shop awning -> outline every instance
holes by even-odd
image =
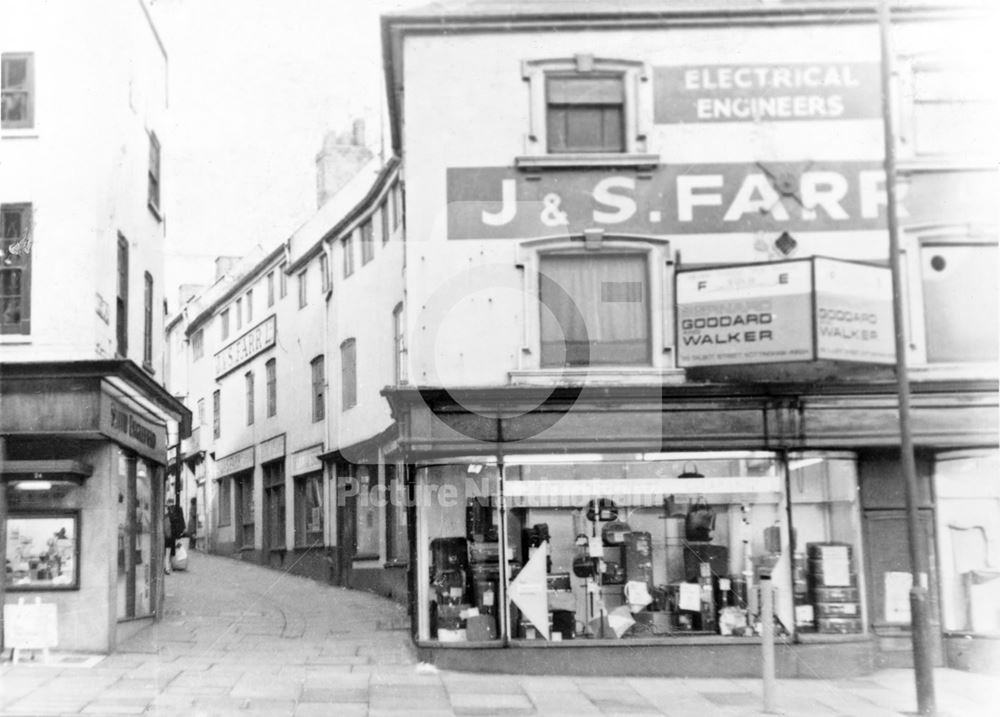
[[[55,480],[80,484],[93,473],[93,467],[88,464],[76,460],[66,459],[48,459],[44,460],[7,460],[0,463],[0,479],[26,481],[33,480]]]

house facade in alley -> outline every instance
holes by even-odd
[[[6,566],[0,602],[10,606],[42,600],[44,614],[14,616],[4,627],[4,647],[29,647],[44,633],[47,645],[64,650],[107,652],[161,614],[163,587],[162,485],[169,443],[190,431],[190,413],[162,387],[164,198],[170,187],[162,172],[161,134],[167,103],[167,54],[144,2],[92,2],[84,8],[23,4],[5,6],[0,38],[2,50],[2,121],[0,125],[0,465],[0,547]],[[119,39],[110,44],[95,41],[110,34]],[[95,95],[94,78],[101,78],[103,92]]]

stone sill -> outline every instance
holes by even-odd
[[[660,162],[660,155],[650,154],[604,153],[564,153],[566,154],[524,155],[515,157],[515,165],[518,169],[527,170],[584,168],[602,167],[652,169],[658,166]]]
[[[511,371],[508,375],[510,385],[523,386],[545,386],[580,385],[591,386],[614,385],[679,385],[685,383],[685,372],[681,369],[662,369],[643,367],[610,367],[602,368],[531,369]]]

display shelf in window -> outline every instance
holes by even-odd
[[[6,519],[6,590],[11,591],[54,590],[75,590],[80,588],[79,550],[80,517],[78,512],[12,512]]]

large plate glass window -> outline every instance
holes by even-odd
[[[1000,635],[1000,479],[1000,455],[995,451],[962,451],[937,455],[935,460],[934,479],[937,502],[936,520],[939,549],[942,616],[945,631],[994,636]]]
[[[12,512],[6,520],[6,587],[7,591],[30,590],[76,589],[80,584],[79,555],[79,512],[50,512],[24,513]]]
[[[323,489],[321,472],[295,477],[295,547],[312,547],[323,546]]]
[[[860,513],[856,459],[852,454],[797,453],[790,455],[788,464],[789,494],[796,537],[793,558],[793,594],[795,606],[795,626],[800,633],[839,634],[866,633],[868,620],[863,599],[864,595]]]

